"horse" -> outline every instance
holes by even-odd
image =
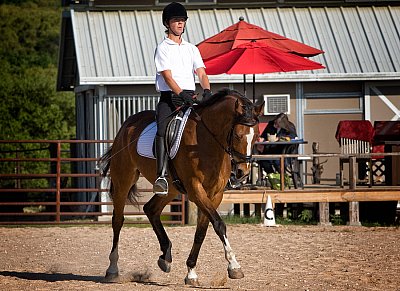
[[[195,269],[200,249],[205,238],[208,226],[210,222],[223,245],[228,266],[228,277],[234,279],[239,279],[245,277],[227,238],[226,226],[216,210],[222,201],[224,189],[230,176],[232,163],[237,169],[238,176],[248,175],[251,169],[250,160],[253,145],[259,136],[258,123],[264,107],[264,101],[260,104],[255,104],[235,90],[224,89],[218,92],[208,99],[195,106],[188,119],[182,137],[179,149],[174,159],[170,161],[187,194],[187,198],[196,204],[199,210],[194,240],[191,250],[186,262],[188,270],[185,279],[185,284],[194,286],[198,285],[198,276]],[[136,185],[140,173],[150,182],[156,180],[156,167],[155,160],[141,156],[137,152],[137,142],[145,127],[155,120],[155,111],[143,111],[129,117],[123,124],[117,134],[111,147],[101,158],[99,162],[100,169],[104,177],[108,175],[111,179],[110,192],[114,207],[112,220],[113,238],[112,248],[109,257],[110,264],[107,269],[105,279],[112,282],[118,278],[118,246],[120,231],[123,225],[124,218],[123,213],[126,200],[137,202],[138,195]],[[143,209],[150,222],[159,242],[161,254],[158,260],[158,267],[165,272],[170,272],[172,260],[171,248],[172,244],[160,220],[160,215],[164,207],[180,193],[172,184],[171,174],[168,178],[170,187],[167,195],[155,195],[144,205]]]

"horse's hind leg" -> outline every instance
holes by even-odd
[[[162,253],[158,260],[158,265],[162,271],[166,272],[170,272],[172,260],[172,252],[171,254],[172,244],[161,222],[160,216],[162,211],[167,204],[173,199],[173,195],[163,196],[154,195],[149,201],[145,204],[143,209],[147,216],[158,239]]]
[[[200,249],[204,241],[207,231],[209,223],[209,218],[200,211],[198,212],[198,217],[196,231],[192,248],[186,263],[188,270],[188,272],[185,278],[185,284],[195,286],[199,285],[198,278],[197,274],[195,270]]]
[[[119,274],[118,263],[119,256],[118,253],[118,246],[120,231],[123,225],[124,220],[124,216],[123,214],[125,205],[128,195],[129,191],[132,186],[137,180],[139,176],[139,172],[135,172],[133,179],[133,182],[129,181],[123,181],[125,182],[123,186],[121,184],[123,183],[115,183],[113,191],[113,205],[114,207],[112,220],[113,236],[113,243],[111,252],[109,256],[110,263],[106,273],[105,279],[110,282],[116,280]]]

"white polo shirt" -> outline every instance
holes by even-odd
[[[155,52],[156,80],[156,87],[157,91],[169,91],[171,90],[160,73],[161,72],[167,70],[171,70],[172,76],[181,89],[191,90],[195,91],[195,71],[199,68],[205,66],[197,47],[183,39],[180,45],[168,38],[166,36],[163,41],[158,45]]]

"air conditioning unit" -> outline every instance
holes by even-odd
[[[280,113],[283,113],[290,114],[290,95],[288,94],[277,94],[275,95],[264,95],[265,106],[264,107],[264,115],[276,115]]]

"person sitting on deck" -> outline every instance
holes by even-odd
[[[295,125],[290,121],[285,113],[279,113],[270,121],[268,123],[266,127],[262,133],[260,137],[260,141],[289,141],[296,138],[297,136]],[[280,160],[264,160],[260,161],[260,165],[266,173],[280,173]],[[258,145],[257,148],[260,154],[283,154],[283,149],[282,145],[270,145],[266,146],[262,145]],[[288,165],[290,163],[290,159],[285,159],[285,165]],[[285,152],[288,153],[293,153],[291,152]]]

